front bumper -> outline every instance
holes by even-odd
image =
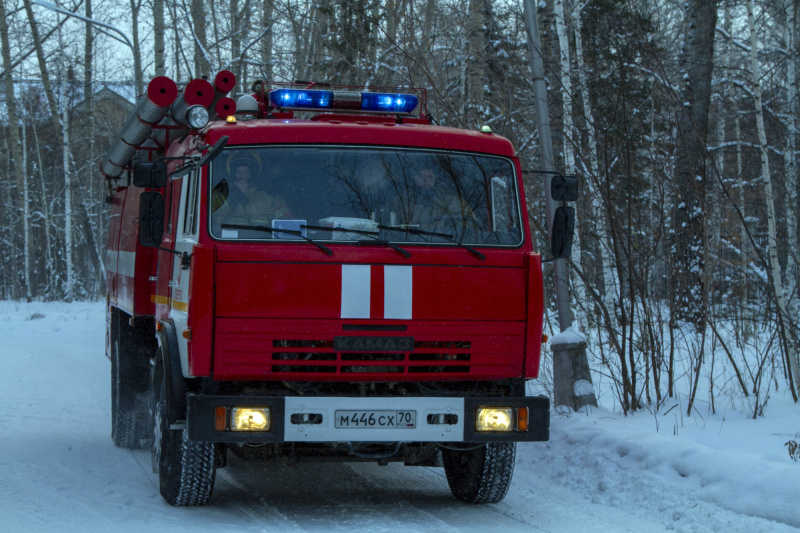
[[[338,442],[465,442],[469,443],[543,441],[549,440],[549,399],[545,397],[288,397],[272,396],[217,396],[189,394],[187,398],[187,429],[189,440],[222,443]],[[237,432],[217,429],[215,421],[219,408],[225,408],[228,418],[233,407],[269,407],[271,419],[270,430],[263,432]],[[477,410],[484,407],[527,408],[528,429],[505,432],[477,432],[476,427]],[[415,427],[336,427],[335,418],[345,412],[415,412]]]

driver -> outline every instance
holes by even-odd
[[[284,219],[293,217],[285,201],[280,195],[272,194],[260,189],[261,163],[259,158],[248,152],[239,154],[231,155],[228,161],[228,168],[229,180],[223,179],[214,189],[212,204],[212,209],[216,218],[221,222],[240,223],[251,225],[271,225],[272,219]]]
[[[472,221],[475,217],[471,208],[456,188],[452,189],[445,184],[437,184],[437,174],[433,169],[423,168],[414,173],[415,195],[416,200],[413,220],[424,229],[444,231],[446,228],[449,232],[456,227],[462,226],[464,221]]]

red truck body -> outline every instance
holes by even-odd
[[[156,427],[154,451],[163,479],[197,457],[175,454],[170,439],[186,439],[213,451],[211,470],[224,464],[225,450],[248,445],[268,446],[270,455],[302,459],[321,456],[355,460],[400,460],[410,464],[444,464],[455,496],[468,501],[500,501],[511,478],[483,472],[475,481],[453,464],[455,460],[487,461],[488,454],[506,458],[515,441],[548,439],[549,404],[546,398],[525,396],[524,381],[538,377],[542,343],[543,292],[540,254],[533,252],[519,161],[510,142],[494,134],[433,126],[423,117],[322,113],[305,120],[269,107],[264,93],[255,95],[262,111],[250,120],[218,121],[171,144],[163,152],[169,173],[177,172],[226,137],[226,146],[212,162],[172,177],[162,189],[119,184],[112,199],[107,261],[109,317],[108,354],[111,359],[115,442],[140,430],[122,428],[130,417],[132,426]],[[355,164],[377,157],[385,162],[382,173],[397,176],[417,160],[447,168],[468,165],[501,169],[475,173],[478,193],[459,192],[477,197],[469,212],[490,226],[480,235],[493,235],[505,223],[503,238],[420,237],[420,224],[386,225],[373,210],[359,218],[325,215],[346,212],[336,190],[356,172],[336,170],[339,159],[349,157]],[[231,162],[244,153],[256,155],[261,175],[277,172],[273,187],[299,199],[292,208],[294,215],[271,219],[270,227],[218,224],[215,204],[218,192],[232,187]],[[157,247],[142,244],[142,195],[159,195],[164,201],[162,234]],[[511,428],[498,433],[474,427],[485,405],[501,408],[512,417]],[[236,412],[256,405],[269,419],[267,430],[241,431],[234,429]],[[389,417],[413,417],[413,426],[359,427],[357,417]],[[172,504],[198,503],[186,497],[204,488],[180,486],[164,496]],[[275,230],[291,226],[296,233],[282,235]],[[316,226],[328,222],[341,231]],[[127,382],[139,384],[126,393]],[[486,443],[479,453],[474,443]]]

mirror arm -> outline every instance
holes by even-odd
[[[563,177],[563,176],[560,172],[554,171],[547,171],[527,170],[523,170],[522,173],[525,174],[542,174],[555,176],[559,176]]]
[[[177,255],[181,257],[181,269],[185,270],[189,269],[191,262],[191,255],[187,252],[182,252],[160,246],[157,246],[156,249]]]

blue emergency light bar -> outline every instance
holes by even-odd
[[[298,89],[278,89],[270,92],[270,102],[279,109],[316,110],[347,110],[351,111],[399,114],[409,114],[417,107],[419,100],[415,95],[403,94],[337,91]]]

